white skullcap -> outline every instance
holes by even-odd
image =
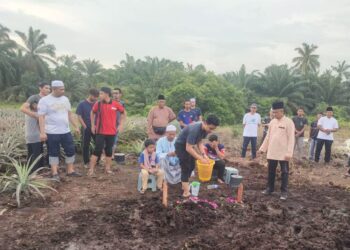
[[[191,102],[195,102],[197,100],[195,98],[191,98],[190,100]]]
[[[166,128],[166,132],[176,132],[177,130],[175,126],[173,125],[168,125]]]
[[[57,80],[55,80],[51,82],[51,86],[54,87],[64,87],[64,85],[63,81]]]

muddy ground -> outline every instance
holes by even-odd
[[[346,170],[343,160],[335,160],[332,166],[313,165],[305,161],[300,164],[292,164],[290,172],[290,193],[288,201],[280,201],[278,192],[271,196],[262,196],[261,191],[265,188],[267,172],[263,159],[253,162],[239,160],[239,142],[228,136],[222,136],[228,155],[228,165],[237,167],[244,178],[244,204],[227,203],[227,198],[233,196],[233,191],[223,184],[218,189],[210,190],[206,189],[207,183],[202,183],[199,196],[218,205],[216,209],[206,202],[182,202],[180,185],[171,186],[169,190],[169,208],[163,208],[161,201],[161,193],[148,191],[142,196],[136,190],[138,171],[135,157],[128,157],[126,165],[115,166],[116,172],[111,176],[105,175],[101,167],[96,177],[69,178],[64,176],[62,169],[62,183],[54,185],[58,193],[46,192],[46,202],[37,197],[23,201],[23,208],[18,209],[10,194],[0,194],[0,250],[15,249],[66,249],[70,250],[109,249],[350,249],[350,178],[341,177]],[[87,173],[79,162],[75,165],[80,172]],[[276,192],[281,181],[278,177],[276,184]],[[230,131],[221,131],[226,135]]]

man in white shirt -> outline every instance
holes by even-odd
[[[242,152],[241,157],[244,158],[246,157],[246,153],[249,143],[251,143],[251,158],[254,159],[256,158],[256,150],[258,131],[258,127],[259,127],[261,123],[261,119],[260,114],[257,113],[257,106],[254,102],[250,107],[250,112],[245,114],[243,120],[243,129],[244,127],[243,136],[243,141]]]
[[[329,163],[331,159],[331,147],[334,139],[333,134],[333,133],[337,131],[339,127],[338,124],[337,120],[333,117],[333,111],[332,107],[328,107],[326,111],[326,116],[319,119],[317,124],[318,126],[319,132],[317,138],[317,143],[315,157],[315,162],[319,162],[320,158],[320,154],[324,144],[325,146],[325,163]]]
[[[48,146],[49,163],[51,166],[52,176],[54,180],[59,181],[60,179],[58,172],[60,150],[60,146],[62,146],[64,150],[66,158],[65,159],[67,166],[67,176],[76,177],[82,176],[75,172],[73,164],[75,159],[75,147],[69,125],[70,122],[75,129],[76,133],[80,134],[79,126],[78,126],[73,118],[71,110],[71,105],[67,97],[64,96],[64,85],[62,81],[57,81],[52,81],[52,92],[51,94],[40,99],[38,105],[38,109],[40,133],[40,138],[43,142],[47,140]]]

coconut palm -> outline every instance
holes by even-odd
[[[24,32],[16,31],[16,34],[20,37],[22,41],[22,45],[19,45],[19,47],[24,53],[24,68],[37,73],[42,77],[48,74],[49,70],[47,62],[52,62],[50,63],[56,64],[55,57],[55,46],[51,44],[46,44],[45,41],[47,39],[47,35],[42,33],[39,29],[35,30],[30,26],[27,36]]]
[[[16,73],[16,69],[15,67],[13,58],[15,54],[16,43],[12,40],[11,40],[9,35],[10,31],[8,28],[0,24],[0,85],[2,88],[12,84],[13,81],[15,81]]]
[[[59,63],[59,65],[64,67],[70,70],[77,70],[81,69],[82,66],[80,62],[78,60],[77,62],[77,57],[74,55],[63,55],[59,57],[58,56],[57,60]]]
[[[336,72],[337,76],[340,80],[341,82],[344,79],[346,79],[350,78],[350,65],[346,63],[345,59],[344,61],[341,62],[337,61],[337,65],[335,66],[331,66],[332,70]]]
[[[317,71],[320,66],[319,59],[319,55],[315,54],[313,54],[318,47],[318,46],[312,44],[310,45],[306,43],[303,43],[302,46],[294,49],[298,52],[299,56],[293,58],[292,62],[295,63],[294,68],[300,71],[302,75],[307,76],[311,73],[313,73],[317,72]]]

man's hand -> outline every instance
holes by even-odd
[[[176,153],[174,152],[169,152],[167,155],[170,157],[175,157],[176,155]]]
[[[285,160],[288,161],[290,161],[292,157],[290,156],[285,156]]]
[[[122,133],[124,129],[122,125],[119,125],[118,128],[118,132],[121,133]]]
[[[209,158],[207,157],[203,157],[199,159],[200,162],[204,164],[209,164]]]
[[[40,140],[42,141],[46,141],[47,139],[47,134],[45,133],[40,133]]]
[[[80,135],[81,133],[80,129],[77,127],[73,129],[75,130],[74,131],[76,135]]]
[[[96,129],[94,125],[92,125],[91,130],[92,134],[95,134],[96,133]]]

